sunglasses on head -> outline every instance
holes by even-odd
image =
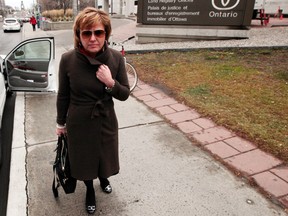
[[[95,31],[83,30],[85,31],[81,31],[81,36],[84,38],[89,38],[93,35],[91,34],[94,34],[94,36],[100,38],[104,37],[106,32],[103,30],[93,30]]]

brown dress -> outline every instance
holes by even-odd
[[[123,58],[119,51],[109,48],[105,44],[106,50],[94,58],[86,56],[77,49],[72,50],[62,55],[59,67],[59,86],[57,100],[57,123],[63,125],[66,123],[67,129],[69,157],[71,165],[71,172],[73,177],[79,180],[90,180],[99,177],[106,178],[119,172],[118,139],[118,123],[114,108],[112,97],[122,101],[126,100],[129,96],[129,86]],[[108,65],[116,84],[110,93],[105,90],[105,85],[97,79],[95,73],[101,64]]]

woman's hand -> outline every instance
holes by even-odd
[[[61,134],[62,134],[66,135],[67,133],[67,131],[66,126],[62,126],[57,124],[56,127],[56,132],[57,136],[61,136]]]
[[[112,88],[114,86],[115,82],[112,77],[111,72],[108,66],[103,64],[99,67],[97,72],[96,73],[96,77],[102,82],[109,88]]]

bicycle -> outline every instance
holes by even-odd
[[[110,42],[109,44],[113,46],[121,46],[121,51],[120,51],[124,59],[125,63],[126,70],[129,82],[130,90],[131,93],[135,88],[137,86],[138,80],[138,75],[136,70],[132,64],[128,62],[125,56],[125,54],[124,43],[136,37],[134,36],[133,36],[121,42],[115,43],[117,42]]]

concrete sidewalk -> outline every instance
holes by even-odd
[[[114,193],[108,195],[101,192],[98,181],[95,182],[97,201],[97,215],[166,215],[268,215],[287,215],[279,205],[288,207],[288,168],[279,160],[260,150],[254,145],[238,137],[232,132],[216,125],[208,119],[201,117],[199,113],[183,105],[159,90],[140,82],[132,97],[126,102],[114,101],[119,120],[120,136],[120,157],[121,169],[120,174],[110,178]],[[59,199],[55,200],[51,191],[52,177],[52,165],[55,155],[53,151],[56,145],[55,128],[55,94],[17,94],[13,141],[9,195],[7,216],[36,215],[87,215],[84,208],[85,188],[83,183],[79,181],[75,194],[65,195],[61,190]],[[135,22],[113,30],[114,37],[127,39],[127,32],[135,33]],[[26,25],[22,31],[25,38],[45,36],[46,32],[39,30],[35,32]],[[56,46],[56,56],[60,56],[64,49]],[[227,167],[231,168],[242,177],[235,176]],[[257,183],[257,187],[250,187],[249,181]],[[270,199],[266,199],[261,193],[268,195]]]

